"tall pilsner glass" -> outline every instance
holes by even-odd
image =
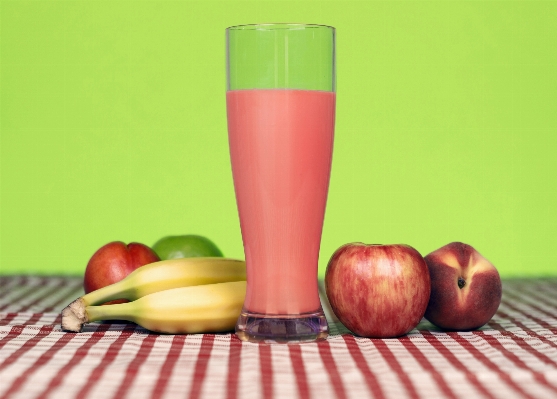
[[[318,258],[331,168],[335,113],[335,29],[327,26],[296,24],[262,24],[229,27],[226,31],[227,61],[227,114],[229,143],[234,183],[247,268],[247,290],[243,309],[236,326],[236,334],[241,340],[255,342],[299,342],[320,340],[328,336],[328,326],[319,299],[317,279]]]

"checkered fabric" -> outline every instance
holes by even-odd
[[[395,339],[368,339],[354,336],[334,317],[323,294],[322,299],[332,332],[326,341],[296,345],[263,345],[241,342],[232,334],[163,335],[152,333],[134,324],[92,323],[80,334],[61,332],[59,311],[82,293],[81,279],[70,277],[4,276],[0,278],[0,398],[134,398],[319,398],[557,398],[557,278],[504,280],[503,301],[495,317],[479,331],[446,333],[436,329],[425,320],[407,336]]]

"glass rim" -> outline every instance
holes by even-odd
[[[234,30],[268,30],[287,29],[291,29],[296,30],[296,28],[300,29],[311,28],[323,28],[330,29],[334,31],[336,29],[333,27],[328,25],[320,24],[293,23],[262,23],[260,24],[248,24],[236,25],[226,28],[227,31]]]

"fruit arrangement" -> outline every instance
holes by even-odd
[[[85,295],[78,298],[62,310],[62,327],[65,331],[80,332],[86,323],[104,320],[125,320],[134,322],[152,331],[171,334],[213,332],[221,332],[233,330],[243,305],[246,289],[246,266],[244,261],[226,258],[214,243],[205,237],[195,235],[165,236],[151,248],[141,243],[126,244],[117,241],[106,244],[94,253],[87,265],[84,278]],[[343,324],[356,335],[374,338],[389,338],[408,334],[424,317],[439,328],[451,331],[465,331],[479,328],[488,322],[498,309],[502,294],[501,279],[495,267],[470,245],[454,241],[423,257],[411,246],[402,244],[390,245],[351,243],[343,245],[334,252],[327,265],[325,280],[326,293],[334,313]]]
[[[162,260],[148,247],[140,243],[125,244],[121,242],[108,243],[95,252],[87,266],[84,281],[85,295],[75,300],[62,310],[62,330],[80,333],[85,323],[103,320],[125,320],[134,322],[150,330],[165,333],[181,333],[216,332],[232,330],[239,315],[244,301],[246,285],[246,270],[245,261],[225,258],[215,245],[207,239],[201,241],[195,236],[183,236],[178,240],[174,240],[172,245],[178,245],[186,257]],[[198,254],[210,242],[209,251],[216,255],[215,247],[220,256],[200,257],[183,250],[185,241],[194,241],[188,246]],[[144,259],[155,260],[148,263]]]
[[[336,316],[350,330],[360,336],[375,338],[387,338],[400,336],[415,328],[423,317],[443,330],[464,331],[476,329],[488,322],[498,309],[502,295],[501,279],[495,267],[470,245],[454,241],[434,251],[423,258],[414,248],[406,245],[367,245],[360,243],[346,244],[335,251],[327,266],[325,278],[326,293]]]

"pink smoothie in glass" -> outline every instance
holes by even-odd
[[[282,315],[314,312],[320,309],[317,282],[318,257],[328,189],[333,147],[335,96],[334,92],[281,89],[253,89],[227,91],[227,111],[229,138],[233,175],[247,266],[248,288],[243,311],[254,313]]]

